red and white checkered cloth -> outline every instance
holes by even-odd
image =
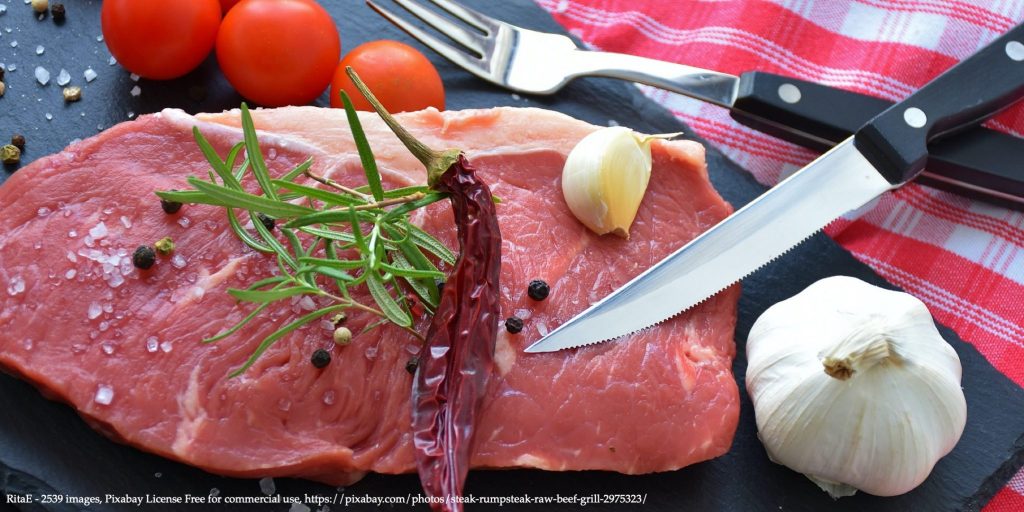
[[[898,101],[1024,19],[1024,0],[959,1],[939,0],[741,0],[733,1],[593,0],[537,0],[558,22],[595,49],[640,55],[735,74],[755,70],[781,74]],[[878,273],[924,301],[938,321],[954,329],[964,340],[974,344],[997,369],[1024,386],[1024,214],[911,183],[886,197],[856,219],[841,219],[826,230],[831,237]],[[807,164],[816,154],[737,124],[724,109],[652,88],[642,87],[644,93],[664,106],[765,184],[772,184],[783,174]],[[1024,470],[985,507],[985,512],[1024,511]],[[1024,130],[1024,107],[1018,106],[989,122],[990,127],[1020,135]]]

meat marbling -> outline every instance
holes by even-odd
[[[21,169],[0,188],[0,366],[33,382],[50,397],[70,403],[89,422],[116,440],[220,474],[245,477],[299,476],[335,484],[351,483],[366,472],[396,473],[414,470],[410,425],[410,376],[403,367],[418,345],[400,329],[385,327],[355,336],[350,346],[333,348],[327,325],[314,324],[279,341],[244,375],[230,380],[225,374],[240,365],[264,336],[318,304],[305,299],[277,304],[236,335],[211,345],[199,341],[231,325],[251,309],[224,292],[271,274],[273,258],[247,250],[229,230],[222,208],[187,204],[177,215],[164,214],[153,190],[186,187],[185,176],[207,176],[207,166],[190,134],[197,124],[222,154],[241,138],[237,111],[193,117],[174,109],[126,122]],[[631,474],[671,470],[723,454],[730,446],[738,418],[738,393],[731,371],[738,288],[731,288],[692,310],[629,339],[570,351],[531,355],[522,349],[731,212],[709,183],[699,143],[656,141],[651,184],[628,241],[611,236],[596,237],[572,217],[562,198],[559,179],[564,158],[579,139],[598,127],[556,113],[534,109],[501,108],[441,113],[431,110],[398,116],[401,122],[430,146],[463,148],[502,202],[498,210],[503,239],[501,315],[523,317],[526,328],[514,336],[500,328],[495,367],[480,419],[473,463],[474,467],[528,467],[552,470],[608,470]],[[294,107],[253,112],[271,172],[279,175],[312,154],[315,171],[352,186],[365,183],[343,111]],[[389,187],[423,183],[424,171],[374,115],[360,115]],[[142,274],[130,264],[132,250],[166,236],[173,237],[178,249]],[[453,248],[455,241],[449,206],[438,204],[417,220]],[[551,283],[551,296],[541,303],[529,299],[524,291],[532,278]],[[319,346],[331,349],[334,362],[321,371],[310,365],[309,356]],[[353,315],[350,326],[355,333],[371,319]]]

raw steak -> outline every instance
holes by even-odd
[[[153,190],[185,187],[186,175],[207,176],[207,167],[190,134],[197,124],[223,155],[240,138],[238,111],[193,117],[174,109],[119,125],[19,170],[0,191],[0,365],[36,384],[50,397],[68,402],[101,431],[122,442],[217,473],[245,477],[294,475],[342,485],[369,471],[395,473],[413,470],[410,425],[410,376],[403,366],[419,346],[405,332],[386,326],[355,337],[348,347],[333,347],[328,326],[316,323],[278,342],[244,376],[226,378],[272,330],[318,305],[309,299],[280,302],[237,334],[216,344],[202,345],[200,339],[225,329],[247,313],[252,305],[236,303],[224,290],[268,276],[275,265],[270,257],[247,250],[228,228],[223,209],[187,204],[177,215],[164,214]],[[688,312],[623,342],[613,342],[574,351],[528,355],[521,349],[727,215],[731,209],[709,185],[700,144],[690,142],[655,143],[653,179],[628,240],[594,236],[571,216],[562,198],[559,177],[566,154],[594,126],[543,109],[499,109],[440,113],[432,110],[399,116],[402,123],[432,147],[462,147],[503,202],[498,208],[503,235],[502,318],[515,314],[525,320],[525,330],[514,336],[500,329],[495,368],[480,421],[473,464],[477,467],[530,467],[551,470],[608,470],[631,474],[671,470],[723,454],[729,448],[738,418],[738,392],[730,371],[738,289],[730,289]],[[315,170],[353,187],[365,182],[342,111],[301,107],[253,112],[271,172],[279,175],[312,154]],[[424,182],[422,169],[374,115],[362,116],[388,188]],[[132,250],[166,236],[173,237],[178,249],[142,274],[129,263]],[[437,204],[417,220],[452,247],[455,234],[447,204]],[[540,303],[526,297],[527,282],[540,278],[552,284],[551,297]],[[310,365],[310,354],[320,346],[332,350],[333,362],[321,371]],[[350,326],[355,333],[372,318],[351,315]]]

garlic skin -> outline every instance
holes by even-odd
[[[908,294],[882,289],[851,277],[839,276],[820,280],[792,298],[773,305],[757,319],[748,337],[746,386],[753,401],[759,436],[772,460],[806,475],[834,497],[853,495],[858,489],[873,495],[892,496],[908,492],[926,480],[938,459],[950,452],[961,436],[966,423],[966,402],[960,385],[962,368],[957,354],[939,333],[924,303]]]
[[[679,134],[669,134],[644,136],[624,127],[617,126],[599,129],[580,140],[568,156],[563,169],[562,180],[563,195],[571,211],[580,222],[599,235],[611,233],[628,239],[630,227],[635,217],[648,185],[652,167],[651,144],[655,139],[672,137]]]

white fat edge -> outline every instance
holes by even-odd
[[[219,138],[236,142],[242,141],[243,137],[241,128],[201,119],[178,109],[164,109],[158,114],[173,125],[191,132],[192,127],[198,127],[207,139]],[[319,159],[331,159],[331,153],[303,138],[283,136],[274,132],[269,132],[262,130],[257,130],[257,136],[261,146],[271,146],[278,149],[287,149]],[[234,109],[226,112],[227,114],[240,116],[240,109]]]
[[[187,388],[177,396],[177,402],[181,419],[176,430],[176,434],[171,448],[174,453],[184,458],[190,451],[192,442],[201,427],[206,423],[207,413],[200,400],[200,391],[199,376],[201,369],[201,365],[196,365],[190,374]]]

